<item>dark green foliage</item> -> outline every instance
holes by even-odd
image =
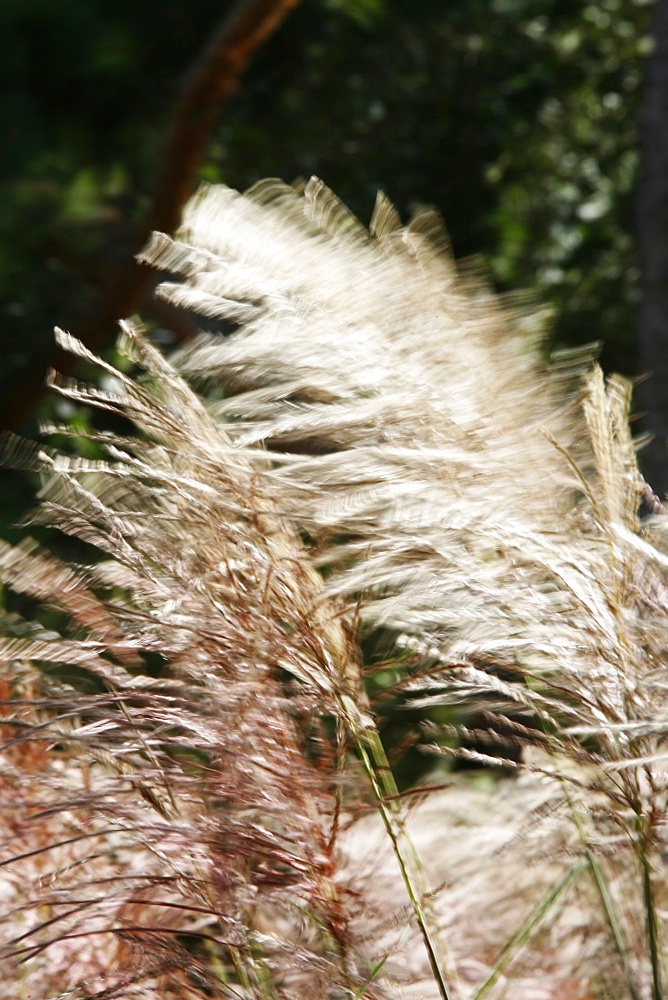
[[[243,188],[261,176],[320,175],[361,215],[367,218],[376,189],[383,186],[404,214],[423,201],[435,204],[445,217],[458,256],[481,253],[501,288],[531,287],[556,308],[555,338],[564,342],[605,341],[604,362],[629,373],[634,370],[632,339],[636,268],[631,239],[631,199],[637,171],[636,126],[648,37],[648,3],[626,0],[550,5],[534,0],[474,0],[458,5],[394,0],[315,0],[297,9],[254,62],[211,143],[201,176]],[[6,51],[0,67],[0,126],[4,139],[0,157],[3,209],[0,225],[0,342],[5,386],[50,353],[52,325],[73,326],[127,251],[156,179],[164,136],[183,76],[220,18],[220,4],[207,0],[107,4],[22,0],[1,5],[0,28]]]

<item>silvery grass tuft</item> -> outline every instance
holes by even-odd
[[[190,206],[178,240],[155,234],[144,261],[168,274],[159,294],[200,315],[205,333],[167,362],[134,325],[124,324],[120,346],[129,364],[117,371],[63,332],[59,342],[101,371],[97,386],[52,377],[60,394],[124,419],[134,432],[91,431],[95,460],[9,438],[3,461],[39,472],[44,486],[30,523],[58,528],[98,550],[85,564],[66,565],[32,541],[0,548],[0,573],[8,589],[2,639],[2,977],[14,995],[39,1000],[98,998],[483,998],[660,1000],[665,990],[666,628],[668,557],[662,506],[638,473],[628,425],[629,387],[576,356],[541,362],[540,321],[523,302],[498,300],[470,268],[455,268],[438,217],[425,211],[405,227],[381,196],[367,232],[318,180],[293,189],[272,180],[244,194],[205,188]],[[394,698],[420,719],[422,748],[434,756],[433,778],[400,795],[380,735],[378,710]],[[392,638],[394,656],[363,667],[358,636],[379,631]],[[448,756],[506,768],[506,777],[453,773],[443,788]]]

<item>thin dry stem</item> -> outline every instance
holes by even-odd
[[[366,231],[318,180],[298,188],[266,181],[245,195],[207,188],[194,200],[178,240],[155,234],[144,260],[179,277],[160,288],[172,305],[200,313],[207,332],[169,363],[129,324],[120,344],[139,374],[118,371],[62,332],[61,346],[100,369],[98,387],[54,376],[51,383],[68,399],[134,423],[137,434],[90,431],[100,457],[83,459],[8,438],[4,459],[42,475],[41,501],[30,522],[57,528],[98,549],[86,565],[65,565],[33,542],[0,547],[0,571],[16,606],[3,617],[5,801],[3,848],[3,974],[18,992],[83,991],[95,997],[402,997],[503,996],[531,1000],[659,1000],[665,973],[666,731],[667,552],[662,508],[640,519],[648,488],[638,474],[628,422],[630,386],[603,374],[584,355],[545,364],[540,354],[540,319],[519,302],[499,301],[479,278],[454,266],[437,217],[424,212],[404,228],[384,197]],[[398,698],[418,721],[417,744],[435,757],[423,797],[399,795],[364,683],[382,699]],[[361,668],[356,635],[360,626],[390,636],[397,656]],[[463,775],[438,792],[452,758],[516,771],[484,782]],[[46,608],[31,625],[19,615],[37,602]],[[183,378],[215,391],[207,404]]]

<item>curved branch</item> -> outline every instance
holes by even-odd
[[[236,88],[250,57],[269,37],[299,0],[241,0],[223,20],[208,44],[196,60],[185,82],[182,95],[175,108],[162,155],[162,168],[152,203],[137,232],[131,251],[100,294],[94,307],[71,331],[90,348],[97,350],[112,338],[118,320],[137,311],[155,284],[155,274],[151,269],[138,263],[135,257],[155,229],[171,234],[178,226],[182,208],[196,187],[198,170],[208,141],[224,102]],[[44,393],[44,368],[33,366],[5,398],[0,409],[0,427],[15,428],[30,414]],[[66,374],[72,367],[72,357],[54,350],[50,363]]]
[[[178,226],[181,208],[193,192],[197,170],[223,101],[233,92],[250,57],[278,26],[289,11],[300,0],[247,0],[240,4],[221,25],[191,72],[182,97],[175,110],[164,153],[164,166],[156,198],[144,221],[139,250],[154,230],[170,233]]]

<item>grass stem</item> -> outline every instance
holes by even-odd
[[[451,981],[456,977],[450,955],[444,955],[444,945],[436,939],[424,907],[424,898],[428,891],[428,884],[422,863],[416,848],[405,828],[404,808],[398,794],[398,790],[379,733],[374,729],[365,733],[365,738],[356,737],[356,746],[376,799],[382,820],[391,842],[427,953],[431,969],[442,1000],[457,1000],[453,986],[446,981],[446,972]]]

